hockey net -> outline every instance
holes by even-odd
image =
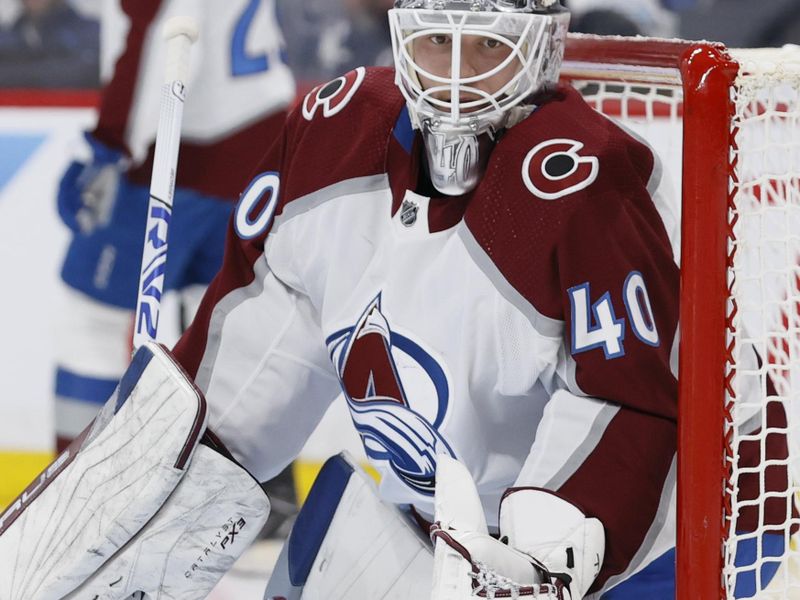
[[[659,40],[570,36],[563,76],[580,90],[590,104],[648,141],[662,161],[673,192],[672,209],[680,216],[681,306],[679,401],[677,598],[800,598],[800,549],[794,539],[798,524],[796,499],[800,486],[800,47],[769,50],[729,50],[718,44]]]

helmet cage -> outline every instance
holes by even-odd
[[[531,13],[529,9],[498,8],[481,11],[410,8],[397,8],[389,11],[398,86],[407,101],[414,126],[418,128],[426,121],[434,128],[444,131],[481,133],[512,125],[531,111],[532,106],[508,123],[513,109],[521,105],[542,86],[556,81],[563,54],[563,44],[568,22],[568,12]],[[501,63],[483,73],[462,77],[461,45],[464,36],[478,36],[497,41],[508,48],[509,54]],[[415,40],[433,35],[447,35],[452,41],[450,76],[437,75],[426,70],[415,60],[413,46]],[[480,89],[478,84],[517,64],[517,68],[512,77],[500,89],[489,92]],[[483,4],[500,5],[521,4],[513,1],[485,0]],[[435,84],[423,90],[420,76]],[[449,100],[435,97],[444,93],[449,95]],[[470,2],[448,2],[448,6]],[[465,101],[460,100],[465,94],[471,97]],[[428,4],[419,0],[415,4]]]
[[[515,12],[551,12],[563,10],[559,0],[395,0],[394,7],[399,8],[431,9],[440,10],[444,9],[451,10],[484,11]]]

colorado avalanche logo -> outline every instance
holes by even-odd
[[[321,107],[323,116],[329,118],[339,113],[346,107],[360,87],[365,77],[366,71],[364,67],[360,67],[326,84],[317,87],[306,96],[302,104],[303,117],[310,122]]]
[[[539,144],[530,151],[523,164],[522,175],[527,188],[536,196],[545,200],[555,200],[586,188],[595,181],[599,172],[599,160],[592,156],[583,156],[579,154],[584,145],[578,141],[566,139],[552,139]]]
[[[428,496],[433,495],[435,487],[436,456],[443,453],[455,457],[453,451],[438,431],[447,413],[449,401],[449,386],[445,372],[432,356],[411,339],[392,331],[386,318],[381,311],[380,293],[368,306],[355,326],[335,333],[327,341],[330,355],[340,377],[352,418],[369,457],[376,460],[385,460],[398,477],[414,490]]]

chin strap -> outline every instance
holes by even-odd
[[[536,107],[530,104],[515,106],[507,112],[502,122],[483,131],[473,131],[466,127],[461,130],[445,130],[435,120],[427,119],[420,123],[418,118],[411,117],[414,127],[421,130],[432,184],[442,194],[450,196],[459,196],[473,191],[483,178],[492,152],[501,132],[518,124],[530,115]],[[410,110],[409,115],[415,115],[415,111]]]
[[[431,181],[434,187],[443,194],[450,196],[459,196],[474,190],[483,177],[495,142],[495,136],[489,132],[482,134],[447,132],[439,131],[427,121],[422,125],[422,132]]]

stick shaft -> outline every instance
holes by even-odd
[[[172,21],[166,24],[167,51],[166,80],[162,87],[160,112],[151,182],[135,319],[133,342],[134,349],[138,348],[148,340],[156,340],[166,270],[168,243],[168,232],[172,211],[183,110],[185,99],[185,82],[187,77],[191,45],[196,37],[196,30],[190,20],[179,18],[178,22]]]

